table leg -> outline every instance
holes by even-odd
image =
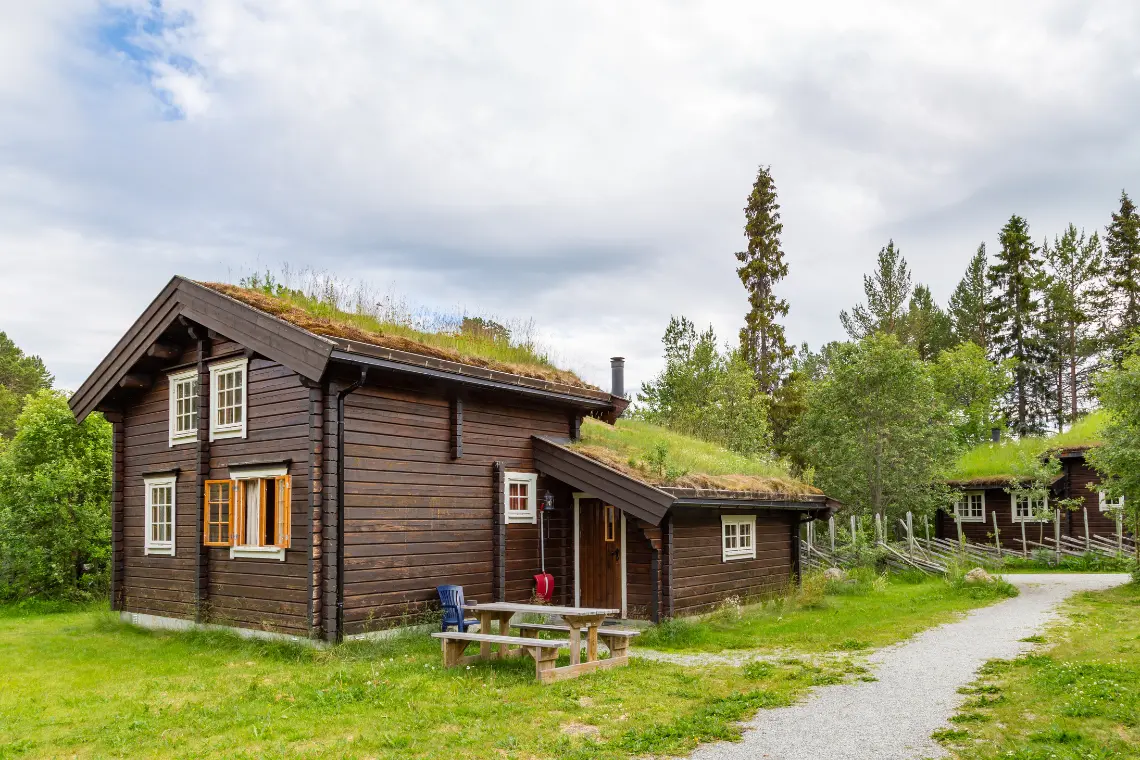
[[[576,665],[580,663],[581,648],[580,643],[580,629],[576,623],[570,623],[569,644],[570,665]]]
[[[491,627],[492,613],[488,611],[479,611],[480,627],[480,633],[487,634],[491,634]],[[491,654],[491,644],[488,642],[480,642],[480,656],[483,660],[489,658]]]
[[[593,622],[588,625],[587,633],[588,637],[587,646],[587,662],[593,662],[598,659],[598,633],[599,623]]]
[[[504,636],[509,635],[509,625],[513,613],[499,613],[498,618],[498,635]],[[496,649],[495,658],[502,659],[506,657],[508,653],[508,645],[504,644],[499,644]]]

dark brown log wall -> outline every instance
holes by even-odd
[[[744,599],[780,594],[787,589],[792,575],[792,528],[798,514],[782,512],[758,512],[756,524],[756,559],[722,561],[721,514],[716,510],[695,510],[677,510],[672,513],[672,579],[673,613],[678,616],[703,612],[713,608],[725,598],[735,596]]]
[[[467,596],[482,601],[492,599],[492,531],[497,529],[494,513],[493,463],[501,461],[506,471],[534,472],[531,438],[534,434],[566,435],[566,411],[508,402],[473,394],[463,399],[462,458],[455,459],[450,397],[442,390],[366,386],[347,397],[345,415],[345,634],[392,626],[435,605],[437,584],[463,584]],[[506,597],[512,601],[527,601],[533,593],[533,575],[539,571],[538,526],[529,524],[506,526]],[[548,544],[547,568],[563,566],[564,522],[555,521]],[[540,497],[549,484],[540,477],[537,488]]]
[[[307,634],[309,536],[305,528],[308,519],[309,393],[296,374],[270,361],[254,357],[249,361],[247,438],[215,440],[210,447],[210,479],[229,478],[228,465],[255,460],[291,460],[293,541],[284,561],[229,560],[229,548],[210,548],[207,557],[206,619],[210,622],[296,634]],[[124,411],[123,504],[123,597],[125,610],[163,616],[193,619],[197,548],[199,544],[194,443],[169,447],[169,391],[165,373],[157,373],[154,386],[134,400]],[[144,474],[179,468],[176,490],[176,556],[144,556]],[[219,340],[213,348],[212,357],[232,356],[238,345]],[[179,364],[196,361],[196,349],[184,351]]]

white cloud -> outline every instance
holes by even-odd
[[[860,276],[891,235],[938,297],[946,298],[972,250],[1014,212],[1027,216],[1039,237],[1069,222],[1102,227],[1118,193],[1140,168],[1137,11],[1131,3],[1007,3],[986,8],[955,3],[704,4],[392,3],[181,0],[103,4],[20,4],[0,28],[0,215],[0,254],[11,282],[56,281],[71,297],[49,309],[29,298],[0,301],[0,322],[72,386],[96,363],[109,335],[122,331],[171,273],[214,278],[285,260],[392,283],[417,301],[538,319],[566,362],[605,385],[612,353],[630,356],[630,386],[647,377],[659,363],[659,337],[670,314],[683,313],[733,338],[746,305],[731,254],[741,246],[742,207],[758,164],[771,164],[780,191],[791,272],[780,293],[790,301],[789,336],[815,344],[841,336],[836,313],[860,299]],[[30,244],[44,253],[33,258],[12,255]]]

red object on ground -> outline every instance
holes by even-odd
[[[536,584],[536,595],[547,602],[551,601],[554,589],[554,579],[552,575],[548,573],[541,573],[534,576]]]

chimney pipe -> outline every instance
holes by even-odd
[[[993,443],[999,443],[1001,438],[1001,429],[998,427],[993,427],[991,430],[991,439]]]
[[[611,395],[619,397],[624,397],[625,393],[624,386],[624,357],[611,357]]]

